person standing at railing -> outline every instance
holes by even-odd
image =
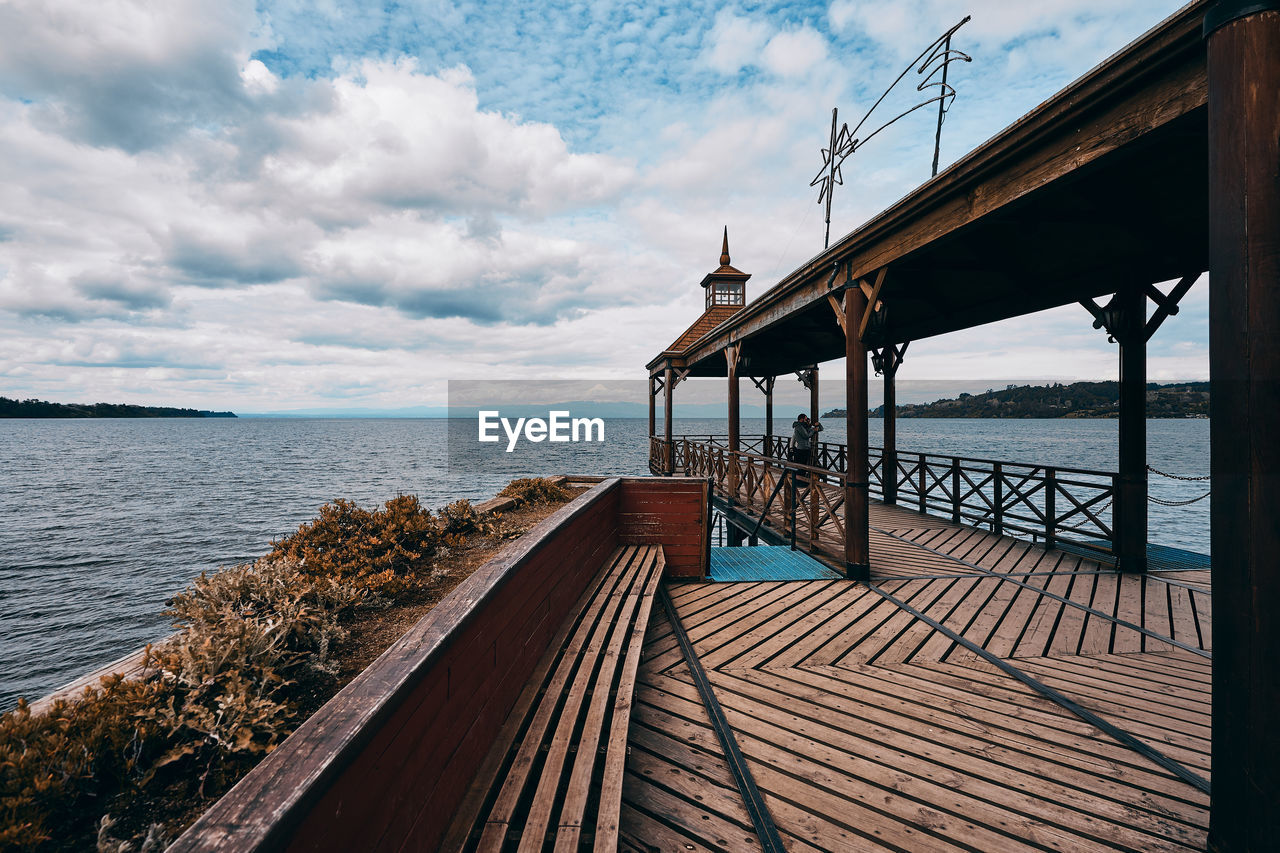
[[[801,464],[812,465],[812,455],[814,443],[814,436],[823,429],[822,425],[816,421],[811,422],[806,414],[801,413],[793,424],[793,433],[789,455],[790,462]]]

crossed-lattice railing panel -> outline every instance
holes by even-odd
[[[1062,540],[1105,553],[1110,552],[1115,533],[1112,521],[1118,474],[1110,472],[901,451],[886,459],[882,448],[869,448],[868,479],[872,495],[886,500],[885,472],[893,471],[893,501],[959,523],[988,527],[994,532],[1029,537],[1051,546]],[[797,481],[796,516],[797,538],[817,542],[824,530],[843,538],[843,489],[836,489],[834,477],[842,483],[848,460],[847,445],[829,442],[815,442],[808,465],[789,462],[790,441],[782,436],[742,436],[737,453],[729,452],[727,435],[699,435],[674,438],[669,448],[661,438],[651,439],[651,466],[670,456],[674,472],[713,478],[720,492],[746,503],[757,500],[764,489],[776,487],[778,472],[793,468],[801,473]],[[729,492],[731,476],[736,492]]]
[[[842,552],[845,528],[842,514],[844,475],[817,467],[799,464],[749,451],[730,451],[723,442],[681,438],[673,458],[684,463],[675,473],[711,479],[718,494],[731,500],[735,506],[749,516],[763,517],[773,529],[788,535],[797,543],[812,548],[821,544],[836,553]]]

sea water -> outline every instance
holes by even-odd
[[[12,707],[20,696],[36,698],[171,631],[163,603],[203,571],[254,559],[269,550],[271,542],[312,518],[324,502],[343,497],[371,508],[398,494],[412,493],[433,508],[459,498],[487,499],[513,477],[561,473],[647,475],[647,420],[608,420],[605,443],[540,445],[509,457],[471,458],[476,446],[457,441],[450,459],[447,421],[423,419],[243,419],[0,420],[0,711]],[[904,450],[1103,470],[1116,469],[1116,422],[1099,420],[904,420],[898,422],[898,446]],[[1172,474],[1199,475],[1208,473],[1208,420],[1149,421],[1149,464]],[[1208,553],[1208,499],[1186,508],[1150,507],[1151,541]],[[1203,493],[1208,485],[1151,476],[1152,495],[1177,501]],[[725,421],[676,419],[676,434],[725,433]],[[822,439],[843,442],[843,420],[832,420]],[[763,433],[763,420],[743,419],[743,435]],[[880,421],[872,420],[871,444],[880,444]],[[778,418],[775,432],[789,435],[790,419]],[[474,430],[474,423],[453,421],[454,430]]]

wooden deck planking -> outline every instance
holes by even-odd
[[[673,585],[673,600],[788,849],[1203,850],[1209,798],[1181,777],[994,666],[990,661],[865,585],[838,581]],[[873,585],[937,622],[1205,780],[1209,774],[1209,597],[1190,570],[1126,576],[1095,560],[936,520],[902,507],[873,506]],[[647,691],[648,718],[686,721],[700,702],[669,628],[654,626],[636,692]],[[715,842],[700,824],[751,830],[731,783],[723,776],[705,795],[718,803],[709,822],[702,801],[666,814],[663,831],[698,848]],[[690,741],[673,734],[666,746],[646,732],[648,750],[637,766],[684,779]],[[697,732],[705,748],[719,752],[711,728]],[[669,807],[685,782],[664,787]],[[637,792],[655,782],[636,779]]]

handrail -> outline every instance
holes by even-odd
[[[960,523],[989,526],[994,533],[1026,537],[1052,547],[1062,540],[1105,556],[1115,554],[1112,506],[1118,495],[1118,475],[1113,472],[898,450],[893,457],[894,470],[888,472],[882,448],[869,448],[868,477],[871,493],[884,500],[886,476],[896,484],[893,502]],[[798,475],[805,483],[795,498],[797,505],[784,507],[785,513],[804,513],[809,529],[803,534],[811,546],[818,543],[820,526],[833,522],[843,540],[843,527],[836,511],[843,498],[833,500],[817,485],[844,485],[848,456],[847,445],[830,442],[815,443],[815,465],[792,462],[783,456],[788,440],[775,434],[772,446],[766,448],[764,435],[741,436],[738,451],[729,451],[727,435],[711,434],[675,436],[670,444],[659,438],[651,442],[651,457],[670,460],[669,472],[712,478],[717,492],[734,502],[767,514],[774,501],[762,501],[769,489],[779,491],[781,478]],[[795,537],[798,521],[783,519]]]
[[[1014,462],[977,457],[958,456],[952,454],[930,453],[898,449],[897,455],[922,455],[982,464],[997,464],[1030,468],[1052,468],[1058,472],[1065,472],[1102,477],[1115,477],[1117,472],[1061,466],[1047,466],[1042,464]],[[727,448],[728,434],[684,434],[673,436],[673,441],[702,439],[712,443],[723,443]],[[764,435],[740,436],[740,444],[762,442]],[[842,443],[821,441],[817,445],[837,448],[847,453],[847,445]],[[789,438],[775,432],[773,439],[777,442],[789,444]],[[873,445],[868,448],[872,454],[883,453],[883,448]]]

